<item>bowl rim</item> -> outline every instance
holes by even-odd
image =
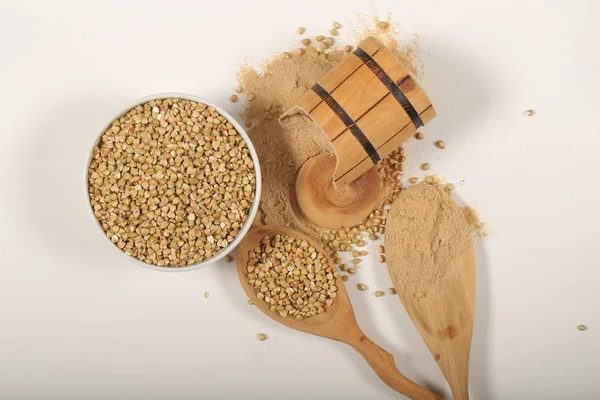
[[[185,272],[195,270],[215,263],[234,250],[250,229],[258,211],[262,187],[261,170],[257,154],[252,142],[243,127],[227,112],[217,105],[200,97],[184,93],[168,92],[144,96],[132,102],[113,116],[96,137],[90,150],[84,171],[84,193],[88,207],[89,214],[104,238],[109,241],[113,249],[134,263],[153,270],[167,272]],[[231,124],[245,141],[254,164],[255,177],[255,195],[247,218],[238,234],[231,243],[210,258],[191,265],[176,267],[161,266],[150,264],[127,254],[108,238],[99,221],[95,216],[90,202],[88,172],[94,149],[98,144],[102,136],[115,120],[119,118],[135,107],[153,100],[164,100],[162,99],[175,98],[202,103],[213,108]]]

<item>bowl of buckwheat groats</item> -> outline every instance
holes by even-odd
[[[249,229],[257,213],[261,187],[261,172],[255,149],[241,125],[222,109],[200,98],[186,94],[171,93],[150,96],[140,99],[120,113],[103,129],[92,150],[86,171],[86,192],[94,219],[104,236],[112,242],[114,248],[138,264],[162,271],[187,271],[211,264],[226,256],[238,244]]]

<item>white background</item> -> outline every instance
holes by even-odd
[[[247,57],[257,60],[298,45],[295,28],[304,25],[312,35],[326,32],[334,19],[349,27],[358,16],[391,11],[405,35],[419,34],[425,72],[422,83],[438,109],[438,117],[423,130],[427,140],[408,144],[409,175],[417,173],[420,162],[429,161],[434,172],[457,184],[457,196],[478,209],[493,233],[477,243],[477,311],[471,362],[471,390],[473,399],[600,399],[600,319],[598,292],[600,288],[600,194],[596,177],[600,165],[599,94],[600,90],[600,7],[596,1],[372,1],[173,1],[0,1],[0,399],[390,399],[402,397],[386,387],[348,346],[279,326],[247,304],[232,264],[223,263],[197,271],[172,275],[141,268],[112,251],[87,215],[83,179],[87,155],[98,132],[112,115],[136,98],[159,92],[184,92],[204,97],[239,115],[242,105],[228,102],[239,64]],[[448,393],[443,378],[396,297],[373,298],[371,291],[391,285],[384,266],[372,261],[347,285],[361,326],[377,342],[394,354],[402,372],[417,381]],[[372,290],[363,294],[355,289],[356,282],[366,282]],[[444,139],[447,150],[434,149],[432,139]],[[270,335],[264,343],[254,339],[259,331]],[[351,42],[350,29],[344,28],[341,39]],[[521,114],[528,107],[537,111],[533,118]],[[577,324],[589,325],[588,332],[577,331]]]

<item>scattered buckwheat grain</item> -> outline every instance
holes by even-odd
[[[267,335],[263,333],[259,333],[257,336],[257,338],[259,341],[263,341],[267,339],[268,337]]]

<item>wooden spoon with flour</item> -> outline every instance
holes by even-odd
[[[388,270],[401,301],[445,376],[451,388],[454,399],[468,399],[468,385],[469,359],[474,315],[475,277],[474,251],[467,223],[461,211],[447,193],[427,183],[422,183],[404,190],[393,204],[386,226],[386,254]]]

